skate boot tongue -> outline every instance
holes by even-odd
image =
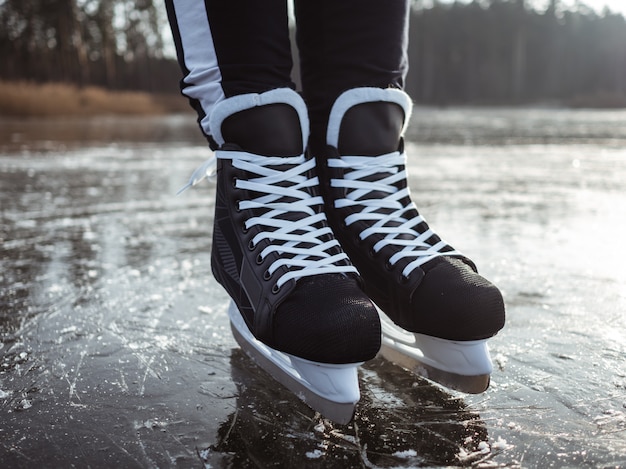
[[[344,223],[359,232],[358,236],[363,241],[369,238],[370,250],[387,258],[387,266],[401,265],[404,281],[408,280],[410,275],[417,267],[430,261],[438,256],[440,247],[452,251],[431,231],[410,200],[406,177],[406,160],[401,135],[406,124],[406,110],[401,103],[377,100],[347,104],[348,108],[338,112],[340,119],[335,143],[330,140],[328,166],[342,171],[342,178],[331,179],[331,186],[345,190],[345,199],[334,200],[335,208],[346,208],[352,212],[345,217]],[[414,277],[415,287],[421,278],[421,274]]]
[[[303,141],[297,111],[287,104],[277,103],[263,106],[250,108],[227,117],[221,124],[221,131],[226,145],[234,143],[242,150],[253,154],[280,157],[296,156],[303,153]]]
[[[363,160],[364,168],[373,165],[381,166],[374,157],[400,151],[402,144],[400,137],[404,124],[405,118],[404,109],[397,104],[380,101],[358,104],[347,110],[341,121],[337,150],[340,156],[368,156],[373,157],[371,161]],[[363,181],[375,183],[398,171],[395,166],[384,171],[370,174],[362,178]],[[377,191],[373,187],[367,198],[382,200],[389,195],[388,192]],[[400,227],[401,222],[394,220],[388,220],[386,227]],[[393,212],[392,207],[379,207],[379,213],[389,214]],[[396,239],[411,239],[411,237],[400,233]]]
[[[340,124],[337,149],[341,156],[351,155],[356,156],[377,156],[398,151],[400,143],[400,137],[404,124],[405,116],[403,108],[394,103],[382,102],[367,102],[353,106],[345,112]]]

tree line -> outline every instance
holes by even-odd
[[[407,80],[407,88],[416,100],[429,103],[513,103],[554,100],[563,101],[586,97],[626,103],[626,24],[624,16],[605,10],[601,15],[582,5],[575,11],[561,10],[558,0],[552,0],[545,11],[538,11],[527,7],[524,0],[473,1],[469,4],[455,3],[450,5],[436,4],[434,8],[415,8],[412,13],[410,35],[410,74]]]
[[[176,89],[181,72],[175,60],[164,57],[163,27],[165,22],[161,0],[0,0],[0,56],[2,60],[0,79],[9,80],[29,80],[37,82],[57,81],[85,85],[95,85],[115,89],[131,89],[155,92],[170,92]]]
[[[552,0],[545,12],[531,8],[522,0],[475,0],[469,3],[412,0],[409,56],[410,70],[406,84],[407,90],[418,102],[436,104],[485,103],[520,103],[551,100],[565,101],[580,97],[601,97],[626,102],[626,22],[624,16],[606,11],[598,13],[580,4],[576,10],[565,10],[558,0]],[[135,89],[156,92],[176,92],[181,74],[175,59],[164,55],[166,48],[163,32],[167,26],[161,0],[0,0],[0,80],[58,81],[86,85],[97,85],[115,89]]]

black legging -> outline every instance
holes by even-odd
[[[291,75],[292,63],[286,0],[206,0],[192,3],[188,0],[165,0],[180,64],[184,75],[181,88],[199,114],[199,120],[204,133],[209,137],[207,118],[214,104],[222,99],[245,93],[258,93],[281,87],[295,88]],[[296,36],[300,58],[302,90],[310,115],[312,145],[323,144],[328,113],[337,96],[348,89],[365,86],[403,88],[407,67],[408,0],[295,0]]]

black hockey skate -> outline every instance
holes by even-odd
[[[338,239],[365,281],[367,293],[380,309],[383,332],[382,356],[422,376],[452,388],[471,393],[487,390],[492,367],[486,341],[503,327],[505,315],[502,296],[498,289],[478,274],[473,262],[444,242],[432,231],[411,200],[405,172],[406,157],[401,136],[410,115],[411,102],[407,94],[397,89],[357,88],[346,92],[339,97],[332,108],[328,124],[326,158],[318,160],[321,185],[329,221]]]
[[[338,423],[346,423],[351,419],[359,396],[357,366],[376,355],[380,348],[381,332],[379,317],[375,306],[360,288],[360,278],[328,226],[318,186],[314,160],[304,157],[304,144],[308,138],[308,119],[304,103],[297,93],[289,89],[277,89],[264,93],[235,96],[217,104],[208,119],[213,138],[220,147],[216,152],[217,184],[212,256],[212,269],[215,277],[232,298],[229,313],[233,333],[238,343],[258,364],[315,410]],[[192,175],[190,186],[200,181],[210,163]]]

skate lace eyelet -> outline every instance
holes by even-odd
[[[237,188],[237,183],[238,179],[236,177],[232,177],[231,182],[233,188]]]
[[[280,290],[280,286],[279,288],[278,284],[274,284],[274,286],[272,288],[272,292],[273,294],[277,294]]]
[[[245,223],[243,224],[242,225],[242,231],[245,235],[246,234],[250,231],[249,230],[246,226]]]
[[[240,200],[236,200],[235,203],[235,209],[237,213],[239,213],[241,212],[240,203],[241,202]]]
[[[252,251],[254,250],[256,246],[253,241],[254,240],[250,240],[248,244],[248,248],[251,252]]]
[[[368,255],[370,258],[374,258],[376,255],[377,254],[373,247],[372,247],[368,249]]]
[[[400,284],[405,284],[409,281],[409,277],[408,277],[403,274],[401,272],[398,279]]]
[[[256,263],[257,265],[261,265],[262,264],[264,259],[263,258],[260,253],[259,255],[257,255],[256,259]]]
[[[393,265],[388,261],[386,261],[385,264],[385,268],[388,272],[389,271],[393,270]]]
[[[271,279],[272,275],[269,270],[267,270],[264,272],[263,279],[267,281]]]

